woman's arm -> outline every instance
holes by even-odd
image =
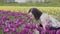
[[[41,23],[43,26],[44,30],[46,30],[45,26],[47,25],[49,20],[49,16],[46,14],[44,14],[40,17]]]

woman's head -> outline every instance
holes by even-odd
[[[39,19],[42,14],[43,13],[36,8],[31,8],[28,13],[33,16],[34,16],[34,17],[36,20],[40,20]]]

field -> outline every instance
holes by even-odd
[[[59,17],[60,19],[60,7],[35,7],[36,8],[37,8],[43,12],[47,13],[51,15],[59,20],[60,20]],[[32,7],[26,7],[14,6],[0,6],[0,10],[9,10],[13,12],[16,11],[17,12],[21,11],[22,12],[26,12],[24,13],[29,12],[27,11],[31,8],[34,8]]]
[[[41,11],[50,15],[60,21],[60,7],[34,7],[35,8],[37,8]],[[4,10],[14,12],[20,12],[27,13],[28,12],[30,8],[33,8],[33,7],[25,7],[15,6],[0,6],[0,10]],[[3,34],[1,30],[0,33],[1,34]],[[18,28],[18,30],[19,30],[19,29]]]
[[[39,7],[37,6],[42,7],[60,7],[60,2],[52,2],[48,3],[0,3],[0,6],[20,6],[29,7],[33,6],[34,7]]]
[[[14,2],[6,3],[2,2],[5,0],[1,0],[0,2],[0,6],[24,6],[29,7],[33,6],[34,7],[39,7],[37,6],[42,7],[60,7],[60,0],[51,0],[51,2],[47,2],[39,3],[38,2],[34,3],[29,2],[27,3],[18,3]]]

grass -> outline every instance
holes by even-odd
[[[37,7],[35,6],[40,7],[59,7],[60,5],[60,3],[20,3],[22,4],[14,3],[4,3],[6,4],[0,3],[0,6],[22,6],[31,7],[29,6]]]
[[[20,3],[12,2],[8,3],[0,2],[0,6],[20,6],[31,7],[31,6],[34,7],[60,7],[60,0],[51,0],[51,2],[47,2],[41,3],[42,2],[38,3],[39,2],[33,3],[30,2],[26,3]]]

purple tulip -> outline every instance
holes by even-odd
[[[5,25],[5,23],[2,19],[1,21],[1,24],[4,25]]]
[[[43,28],[38,26],[39,25],[36,25],[36,29],[39,31],[44,31],[44,29]]]
[[[0,26],[0,30],[2,30],[2,26]]]
[[[19,32],[15,31],[15,34],[21,34]]]
[[[13,27],[9,29],[14,32],[15,30],[16,32],[16,28]]]
[[[56,30],[49,30],[49,34],[56,34]]]
[[[60,29],[58,30],[57,30],[56,34],[60,34]]]
[[[33,34],[34,30],[30,30],[28,34]]]
[[[2,10],[0,10],[0,15],[3,14]]]
[[[11,30],[10,32],[7,32],[7,34],[12,34]]]
[[[42,32],[41,30],[41,34],[46,34],[46,31],[43,30]]]
[[[28,29],[26,28],[22,30],[21,29],[20,34],[27,34],[28,33]]]
[[[18,19],[14,21],[14,25],[15,23],[16,27],[20,27],[23,23],[24,24],[25,21],[23,20],[18,20]]]
[[[31,24],[29,22],[26,26],[25,24],[25,28],[31,28]]]
[[[10,26],[10,28],[17,28],[15,24],[13,23],[11,23]]]
[[[4,32],[8,32],[9,31],[9,27],[5,27],[3,30]]]
[[[32,26],[33,30],[34,29],[36,28],[36,24],[33,23]]]
[[[8,34],[14,34],[12,33],[17,34],[34,34],[34,30],[36,29],[42,33],[43,34],[45,34],[45,32],[43,28],[38,26],[39,25],[37,25],[33,23],[35,22],[31,21],[35,19],[30,17],[32,16],[30,16],[26,13],[18,12],[14,12],[16,11],[12,12],[7,10],[0,10],[0,16],[1,14],[0,21],[0,30],[2,28],[3,32],[7,33]],[[20,33],[16,30],[20,27],[24,27],[22,29],[24,30],[20,30]],[[46,29],[49,29],[50,26],[48,25],[47,24]],[[52,33],[53,32],[53,34],[55,33],[52,31],[49,31],[49,33]],[[3,25],[5,27],[2,27]],[[13,20],[11,19],[14,18]],[[57,32],[59,32],[58,30]],[[10,16],[11,16],[11,17],[10,18]],[[9,18],[8,19],[8,17],[9,17]]]
[[[6,17],[8,16],[2,16],[2,20],[5,21],[10,19]]]
[[[7,14],[11,16],[14,16],[13,12],[9,11],[7,11]]]
[[[45,26],[46,30],[50,30],[49,29],[51,26],[48,24]]]

